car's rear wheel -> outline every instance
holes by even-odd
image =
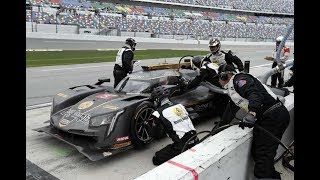
[[[144,101],[146,102],[143,102],[137,107],[135,112],[134,113],[131,123],[131,128],[130,130],[132,142],[136,148],[140,148],[149,143],[153,140],[152,129],[152,124],[154,120],[152,119],[151,118],[152,114],[155,110],[154,104],[148,101]]]

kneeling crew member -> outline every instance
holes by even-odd
[[[191,120],[188,115],[188,113],[185,108],[182,104],[178,104],[170,101],[168,97],[170,96],[170,90],[162,86],[157,86],[151,94],[151,98],[157,105],[156,111],[153,112],[152,117],[159,123],[163,126],[164,130],[168,136],[172,139],[173,143],[168,145],[162,149],[156,152],[152,160],[154,165],[159,165],[176,156],[180,154],[185,144],[190,138],[196,134],[196,131],[193,125]],[[198,138],[194,138],[194,140],[191,140],[187,146],[187,148],[191,148],[198,142]]]

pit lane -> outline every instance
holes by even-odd
[[[142,174],[155,167],[152,163],[151,159],[154,153],[172,141],[168,138],[153,142],[143,150],[138,150],[132,149],[126,152],[121,153],[96,162],[91,161],[81,154],[74,148],[44,133],[39,133],[31,130],[48,124],[45,121],[49,120],[50,107],[43,107],[26,111],[26,159],[40,168],[39,172],[33,172],[34,176],[36,174],[41,177],[40,169],[49,173],[54,177],[61,179],[71,180],[75,179],[79,180],[86,179],[133,179]],[[28,93],[28,80],[36,90],[29,88],[29,92],[38,91],[38,97],[41,90],[42,95],[50,97],[47,102],[49,102],[50,98],[64,88],[79,84],[94,83],[98,77],[106,76],[107,73],[113,81],[112,74],[113,63],[99,63],[99,65],[95,64],[53,67],[31,68],[27,68],[27,95]],[[257,76],[271,68],[271,63],[260,58],[271,54],[271,50],[267,48],[259,52],[258,56],[255,55],[257,49],[244,52],[237,52],[237,55],[243,60],[251,60],[251,68],[249,72]],[[213,118],[195,123],[196,131],[211,130],[218,118]],[[293,174],[282,168],[281,162],[276,165],[278,170],[284,173],[286,179],[293,179]],[[149,61],[142,61],[141,65],[145,65],[154,63],[163,62],[164,60],[151,60]],[[58,87],[52,89],[48,93],[44,87],[47,84],[47,89],[59,83]],[[167,62],[176,62],[177,58],[166,59]],[[40,88],[35,86],[40,84],[44,84]],[[241,53],[250,59],[242,57]],[[36,104],[40,101],[32,101]],[[102,67],[91,67],[100,65]]]
[[[96,63],[72,65],[50,66],[27,68],[26,71],[26,105],[28,106],[51,102],[52,96],[67,88],[81,84],[92,84],[96,82],[98,78],[103,77],[107,77],[111,78],[111,85],[113,85],[113,74],[112,76],[114,62],[106,62],[104,63]],[[224,49],[231,49],[243,62],[250,60],[250,67],[266,64],[270,64],[269,66],[271,67],[271,61],[267,61],[263,59],[266,56],[270,56],[272,53],[273,46],[244,46],[226,45],[221,47]],[[148,65],[158,63],[160,62],[177,63],[180,57],[175,58],[157,59],[143,60],[138,64],[143,65]],[[294,46],[290,47],[292,52],[294,52]],[[135,70],[142,69],[139,67],[135,67]],[[292,54],[290,58],[294,58]]]

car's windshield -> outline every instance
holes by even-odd
[[[128,77],[127,77],[119,83],[115,89],[116,91],[128,93],[140,93],[146,91],[151,85],[150,81],[142,80],[132,79]]]

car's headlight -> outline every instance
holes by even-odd
[[[115,115],[115,113],[108,113],[110,114],[105,114],[100,116],[92,117],[91,118],[90,122],[90,126],[97,127],[101,126],[102,125],[110,124],[111,123],[113,118]]]

